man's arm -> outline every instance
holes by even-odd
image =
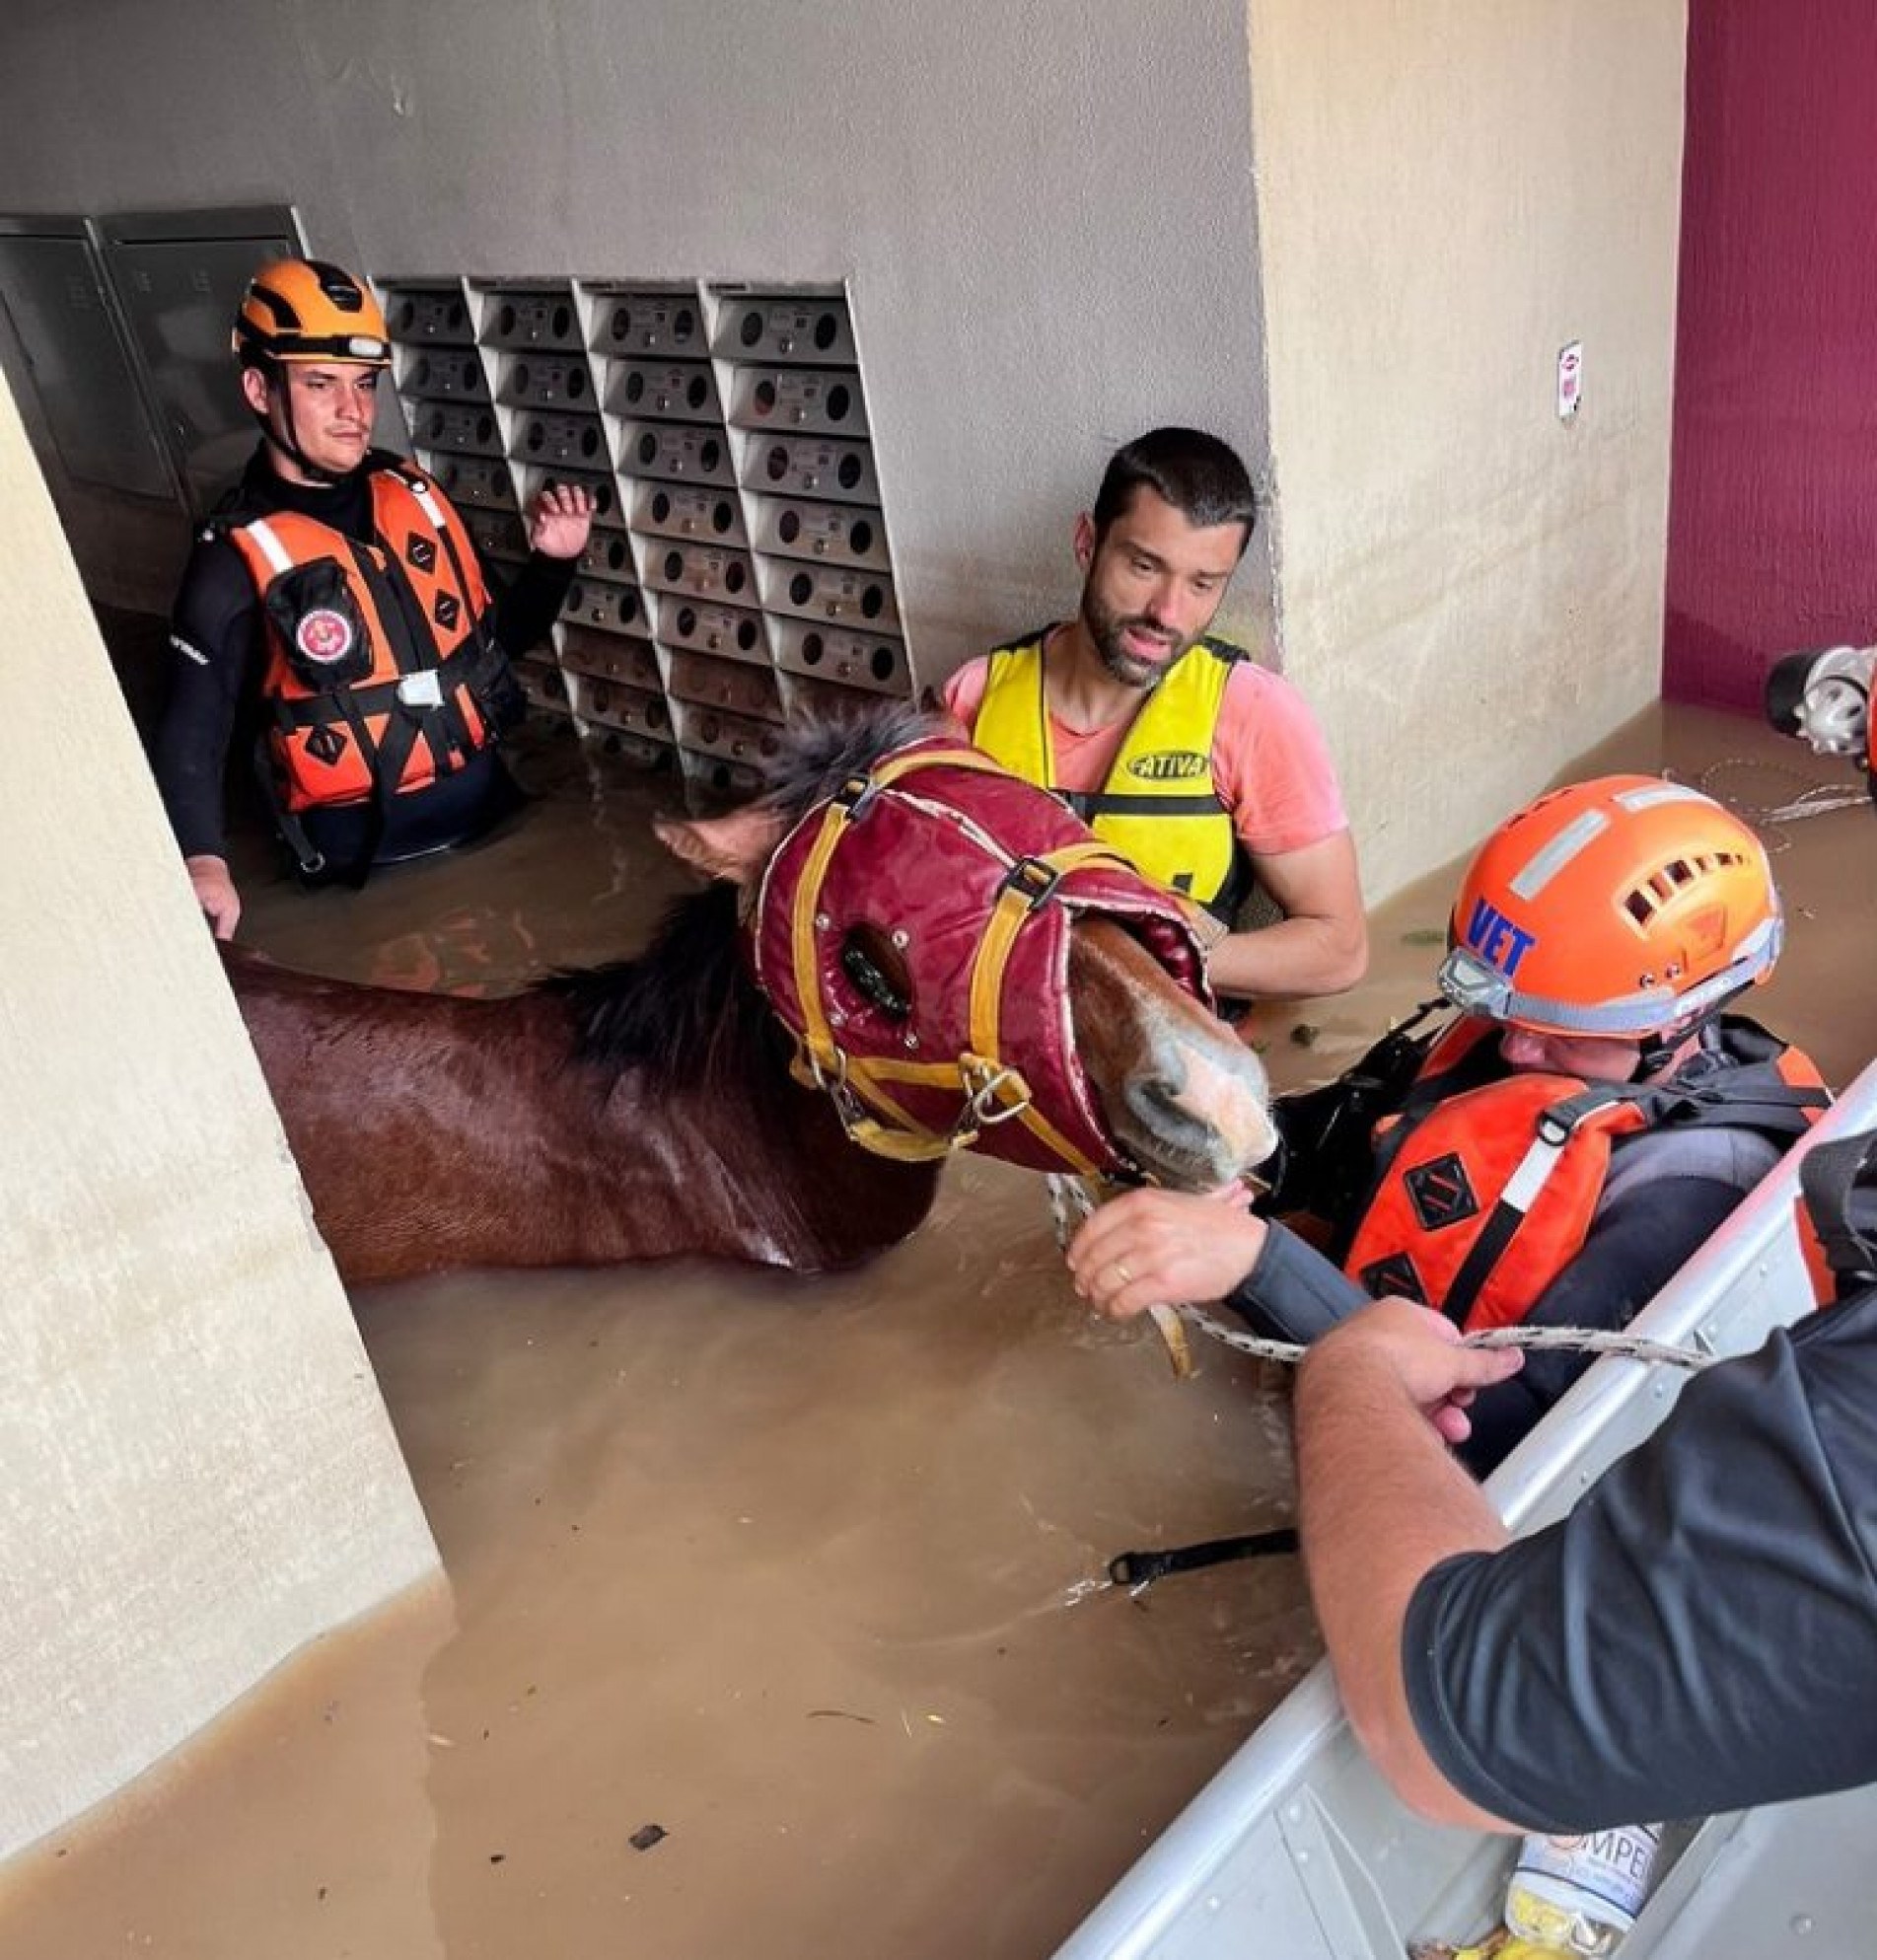
[[[1368,955],[1366,924],[1353,840],[1346,829],[1299,849],[1252,856],[1259,882],[1285,915],[1277,922],[1254,930],[1230,932],[1208,954],[1208,973],[1217,991],[1234,996],[1293,998],[1341,992],[1358,981],[1366,971]]]
[[[226,863],[224,833],[224,784],[227,757],[256,631],[257,600],[235,547],[220,539],[198,540],[185,570],[170,624],[171,687],[152,746],[151,764],[198,902],[217,939],[233,937],[242,904]]]
[[[1299,1373],[1294,1408],[1302,1543],[1312,1598],[1349,1719],[1366,1751],[1405,1801],[1436,1821],[1483,1829],[1511,1828],[1456,1790],[1427,1753],[1410,1712],[1402,1661],[1402,1635],[1408,1603],[1424,1575],[1448,1557],[1500,1548],[1508,1534],[1479,1487],[1448,1452],[1467,1432],[1466,1407],[1475,1393],[1517,1372],[1519,1350],[1464,1348],[1450,1321],[1428,1309],[1392,1299],[1377,1303],[1313,1344]]]

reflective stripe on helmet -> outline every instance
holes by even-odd
[[[1508,880],[1511,891],[1528,900],[1534,898],[1563,869],[1611,826],[1608,812],[1594,808],[1584,811],[1545,844]],[[1702,792],[1681,783],[1661,780],[1616,794],[1612,800],[1625,812],[1638,812],[1666,804],[1691,801],[1709,802]]]

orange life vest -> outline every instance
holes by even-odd
[[[266,661],[260,685],[271,714],[268,743],[280,799],[289,813],[416,790],[459,768],[493,738],[471,687],[493,652],[488,636],[489,597],[472,544],[456,510],[421,472],[395,465],[374,469],[370,480],[377,544],[362,544],[301,513],[277,512],[241,522],[228,530],[261,597]]]
[[[1613,1084],[1544,1073],[1508,1072],[1498,1056],[1494,1024],[1470,1016],[1454,1024],[1433,1046],[1402,1114],[1377,1125],[1377,1175],[1342,1263],[1344,1271],[1374,1296],[1395,1292],[1438,1307],[1468,1331],[1520,1322],[1589,1235],[1609,1174],[1612,1144],[1621,1136],[1648,1128],[1724,1125],[1788,1139],[1814,1123],[1831,1099],[1811,1059],[1739,1016],[1718,1024],[1724,1049],[1739,1064],[1689,1083]]]

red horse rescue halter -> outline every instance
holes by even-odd
[[[930,1159],[967,1147],[1036,1169],[1091,1176],[1137,1175],[1110,1137],[1074,1044],[1067,972],[1070,925],[1082,912],[1119,916],[1182,987],[1210,1007],[1202,949],[1187,906],[1100,841],[1057,801],[956,739],[933,736],[889,754],[805,814],[766,865],[750,929],[753,970],[773,1010],[798,1041],[797,1072],[830,1094],[852,1140],[890,1158]]]

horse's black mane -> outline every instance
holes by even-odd
[[[634,1066],[646,1071],[649,1087],[666,1092],[740,1084],[750,1088],[773,1073],[786,1040],[744,966],[739,939],[738,891],[719,882],[671,905],[646,951],[634,960],[549,977],[540,988],[569,1000],[575,1015],[579,1056],[615,1072]],[[943,719],[901,701],[888,701],[845,717],[793,725],[756,802],[792,822],[885,754],[946,729]]]
[[[781,753],[770,767],[758,802],[794,821],[840,786],[845,779],[868,768],[883,756],[918,740],[948,731],[949,724],[942,715],[922,710],[908,701],[883,700],[850,713],[791,727]]]

